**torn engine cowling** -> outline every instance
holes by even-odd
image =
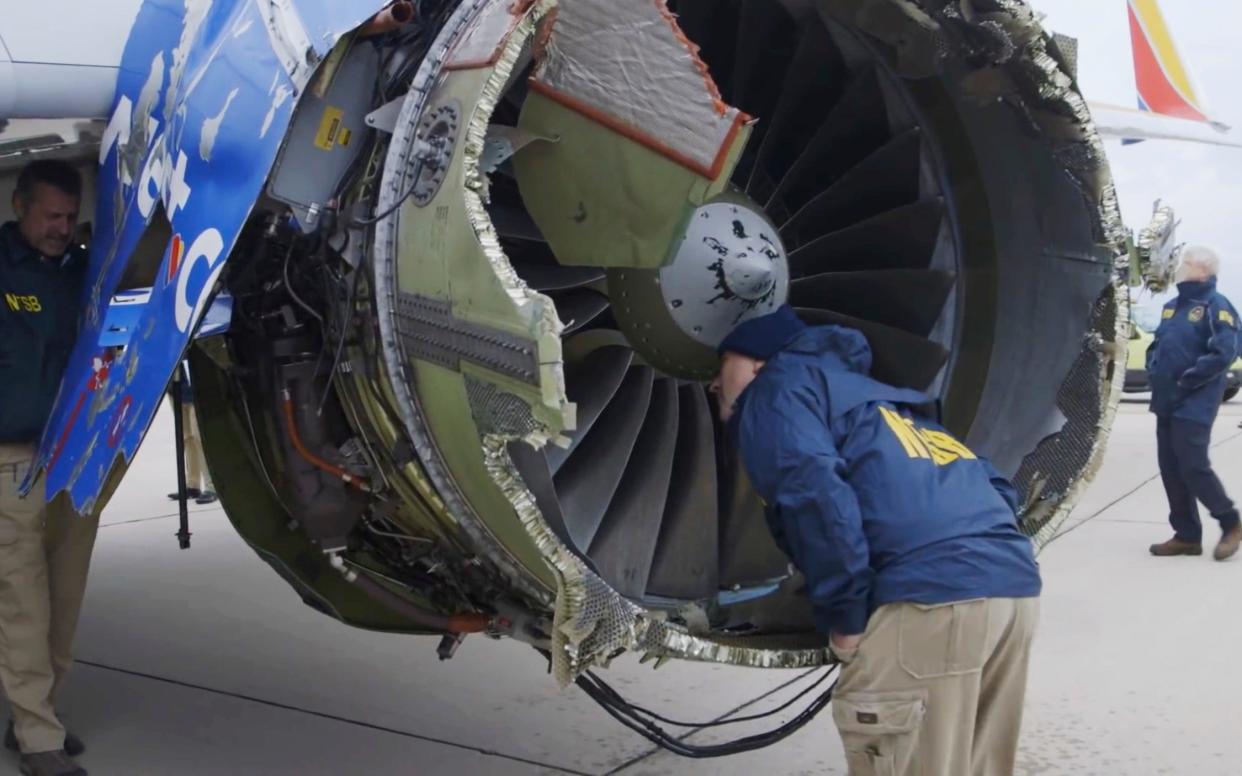
[[[222,501],[242,535],[313,605],[357,626],[424,632],[492,631],[550,647],[560,680],[623,650],[759,666],[813,665],[828,659],[797,577],[768,534],[760,505],[726,440],[703,381],[712,375],[715,344],[734,323],[789,301],[808,322],[856,326],[872,344],[878,378],[931,392],[951,429],[1016,479],[1024,498],[1023,527],[1039,540],[1055,529],[1097,461],[1115,401],[1123,234],[1101,145],[1059,52],[1025,4],[1011,0],[684,0],[620,3],[610,0],[424,2],[414,22],[342,42],[303,97],[271,178],[224,282],[236,300],[233,332],[195,348],[193,363],[205,444]]]

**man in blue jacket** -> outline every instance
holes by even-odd
[[[72,642],[84,594],[99,515],[78,516],[63,497],[47,503],[42,477],[25,497],[18,491],[32,464],[36,445],[46,425],[77,336],[87,255],[72,242],[79,209],[81,182],[74,168],[58,160],[32,162],[20,173],[12,201],[18,220],[0,225],[0,680],[13,717],[4,737],[5,747],[21,752],[21,773],[36,776],[80,776],[85,773],[71,758],[83,751],[82,741],[66,732],[55,710],[55,701],[72,663]]]
[[[1222,537],[1214,551],[1216,560],[1226,560],[1237,553],[1242,536],[1239,514],[1210,465],[1209,454],[1211,430],[1224,395],[1228,371],[1238,355],[1238,312],[1215,288],[1220,259],[1209,248],[1191,247],[1182,252],[1178,296],[1163,307],[1161,323],[1147,352],[1147,368],[1152,391],[1150,409],[1156,416],[1159,467],[1169,504],[1174,537],[1149,549],[1156,556],[1201,555],[1202,531],[1197,502],[1203,503],[1222,528]]]
[[[722,369],[712,387],[751,480],[768,507],[768,523],[777,541],[805,577],[816,620],[843,668],[833,705],[851,773],[912,773],[949,776],[1005,774],[1013,771],[1041,582],[1031,543],[1016,527],[1017,494],[1005,479],[934,420],[928,396],[870,379],[871,352],[862,333],[837,326],[807,328],[787,305],[773,314],[742,323],[721,343]]]

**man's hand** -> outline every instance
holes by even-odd
[[[844,635],[836,633],[831,633],[829,638],[834,649],[841,650],[852,650],[857,648],[863,638],[863,634],[849,635]]]

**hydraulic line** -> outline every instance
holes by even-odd
[[[285,417],[289,438],[296,452],[304,459],[315,467],[340,479],[347,484],[363,492],[368,493],[372,492],[370,485],[363,479],[351,474],[342,468],[323,460],[307,449],[303,443],[297,428],[293,401],[288,388],[282,388],[282,406]]]
[[[380,35],[397,29],[414,21],[417,15],[415,4],[406,0],[396,0],[374,16],[359,28],[357,34],[360,39]]]

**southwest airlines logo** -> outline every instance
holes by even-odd
[[[225,246],[221,233],[215,228],[205,228],[186,243],[180,234],[176,235],[170,247],[166,286],[175,285],[174,319],[177,329],[184,334],[199,320],[203,313],[209,296],[224,266]],[[184,151],[178,150],[175,160],[170,158],[161,124],[157,118],[149,115],[146,119],[149,152],[136,182],[137,187],[136,204],[144,219],[150,219],[157,201],[163,203],[169,222],[189,203],[193,190],[186,176],[189,161]],[[104,162],[112,148],[128,143],[133,117],[133,101],[127,96],[122,95],[105,131],[100,148],[100,164]],[[191,278],[199,266],[205,266],[207,273],[206,280],[194,289],[190,289]],[[128,187],[135,184],[122,172],[122,183]],[[118,159],[118,167],[123,169],[123,164]]]

